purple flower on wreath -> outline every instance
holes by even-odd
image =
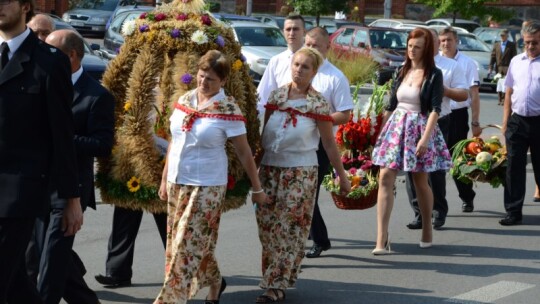
[[[216,44],[220,46],[220,47],[224,47],[225,43],[225,42],[224,38],[220,35],[218,35],[215,40]]]
[[[179,38],[181,34],[181,31],[180,30],[175,28],[175,29],[172,30],[170,34],[171,37],[174,38]]]
[[[149,30],[149,26],[146,24],[144,24],[140,26],[139,29],[140,32],[145,32]]]
[[[116,54],[119,54],[120,52],[120,47],[117,47],[115,50]]]
[[[186,73],[185,74],[181,76],[181,81],[185,84],[190,84],[192,82],[193,78],[192,74]]]
[[[155,15],[155,20],[157,21],[161,21],[165,19],[166,19],[167,16],[163,13],[157,13],[159,14]]]
[[[242,62],[246,62],[246,57],[242,54],[240,54],[240,59]]]
[[[146,19],[147,15],[147,13],[146,12],[142,13],[139,17],[139,19]]]
[[[205,15],[207,14],[201,16],[201,21],[203,24],[208,26],[212,24],[212,22],[209,16],[209,15]]]
[[[176,18],[177,20],[184,21],[188,19],[188,15],[184,13],[181,13],[177,15]]]

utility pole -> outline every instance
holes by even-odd
[[[384,18],[386,19],[390,19],[391,17],[392,4],[392,0],[385,0],[384,3]]]
[[[251,16],[252,12],[252,8],[253,0],[247,0],[246,7],[246,16]]]

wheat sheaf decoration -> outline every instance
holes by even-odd
[[[201,0],[177,0],[161,5],[152,11],[141,14],[139,18],[125,23],[121,29],[126,41],[103,75],[103,84],[116,98],[115,117],[115,146],[110,157],[98,159],[98,169],[95,182],[100,190],[103,202],[134,210],[144,210],[154,213],[167,212],[167,203],[159,199],[157,192],[160,184],[169,132],[169,117],[172,111],[172,105],[186,92],[196,87],[196,76],[198,59],[209,50],[216,49],[225,54],[231,63],[231,73],[224,87],[226,94],[234,97],[246,118],[247,138],[254,152],[259,142],[259,122],[256,114],[257,94],[239,45],[235,40],[233,30],[209,14],[205,9],[206,4]],[[229,181],[224,211],[240,207],[245,203],[250,184],[240,163],[235,154],[232,144],[227,143]]]

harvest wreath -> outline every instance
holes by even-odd
[[[166,212],[167,204],[158,198],[157,192],[161,179],[164,157],[169,136],[168,121],[172,104],[188,91],[196,87],[195,78],[199,58],[211,49],[218,49],[227,56],[232,65],[232,71],[224,87],[226,94],[234,98],[246,120],[248,141],[255,152],[259,140],[259,124],[256,113],[257,95],[244,57],[231,29],[207,13],[204,0],[175,0],[157,8],[153,11],[141,14],[139,18],[125,23],[122,28],[125,42],[103,76],[103,84],[116,98],[115,117],[115,146],[110,157],[98,159],[96,182],[104,202],[130,209],[154,212]],[[236,208],[245,203],[249,188],[249,183],[231,143],[227,143],[229,181],[224,209]]]

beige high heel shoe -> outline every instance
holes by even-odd
[[[373,255],[387,255],[392,254],[390,241],[389,238],[389,234],[387,237],[387,240],[384,248],[375,248],[372,252]]]

